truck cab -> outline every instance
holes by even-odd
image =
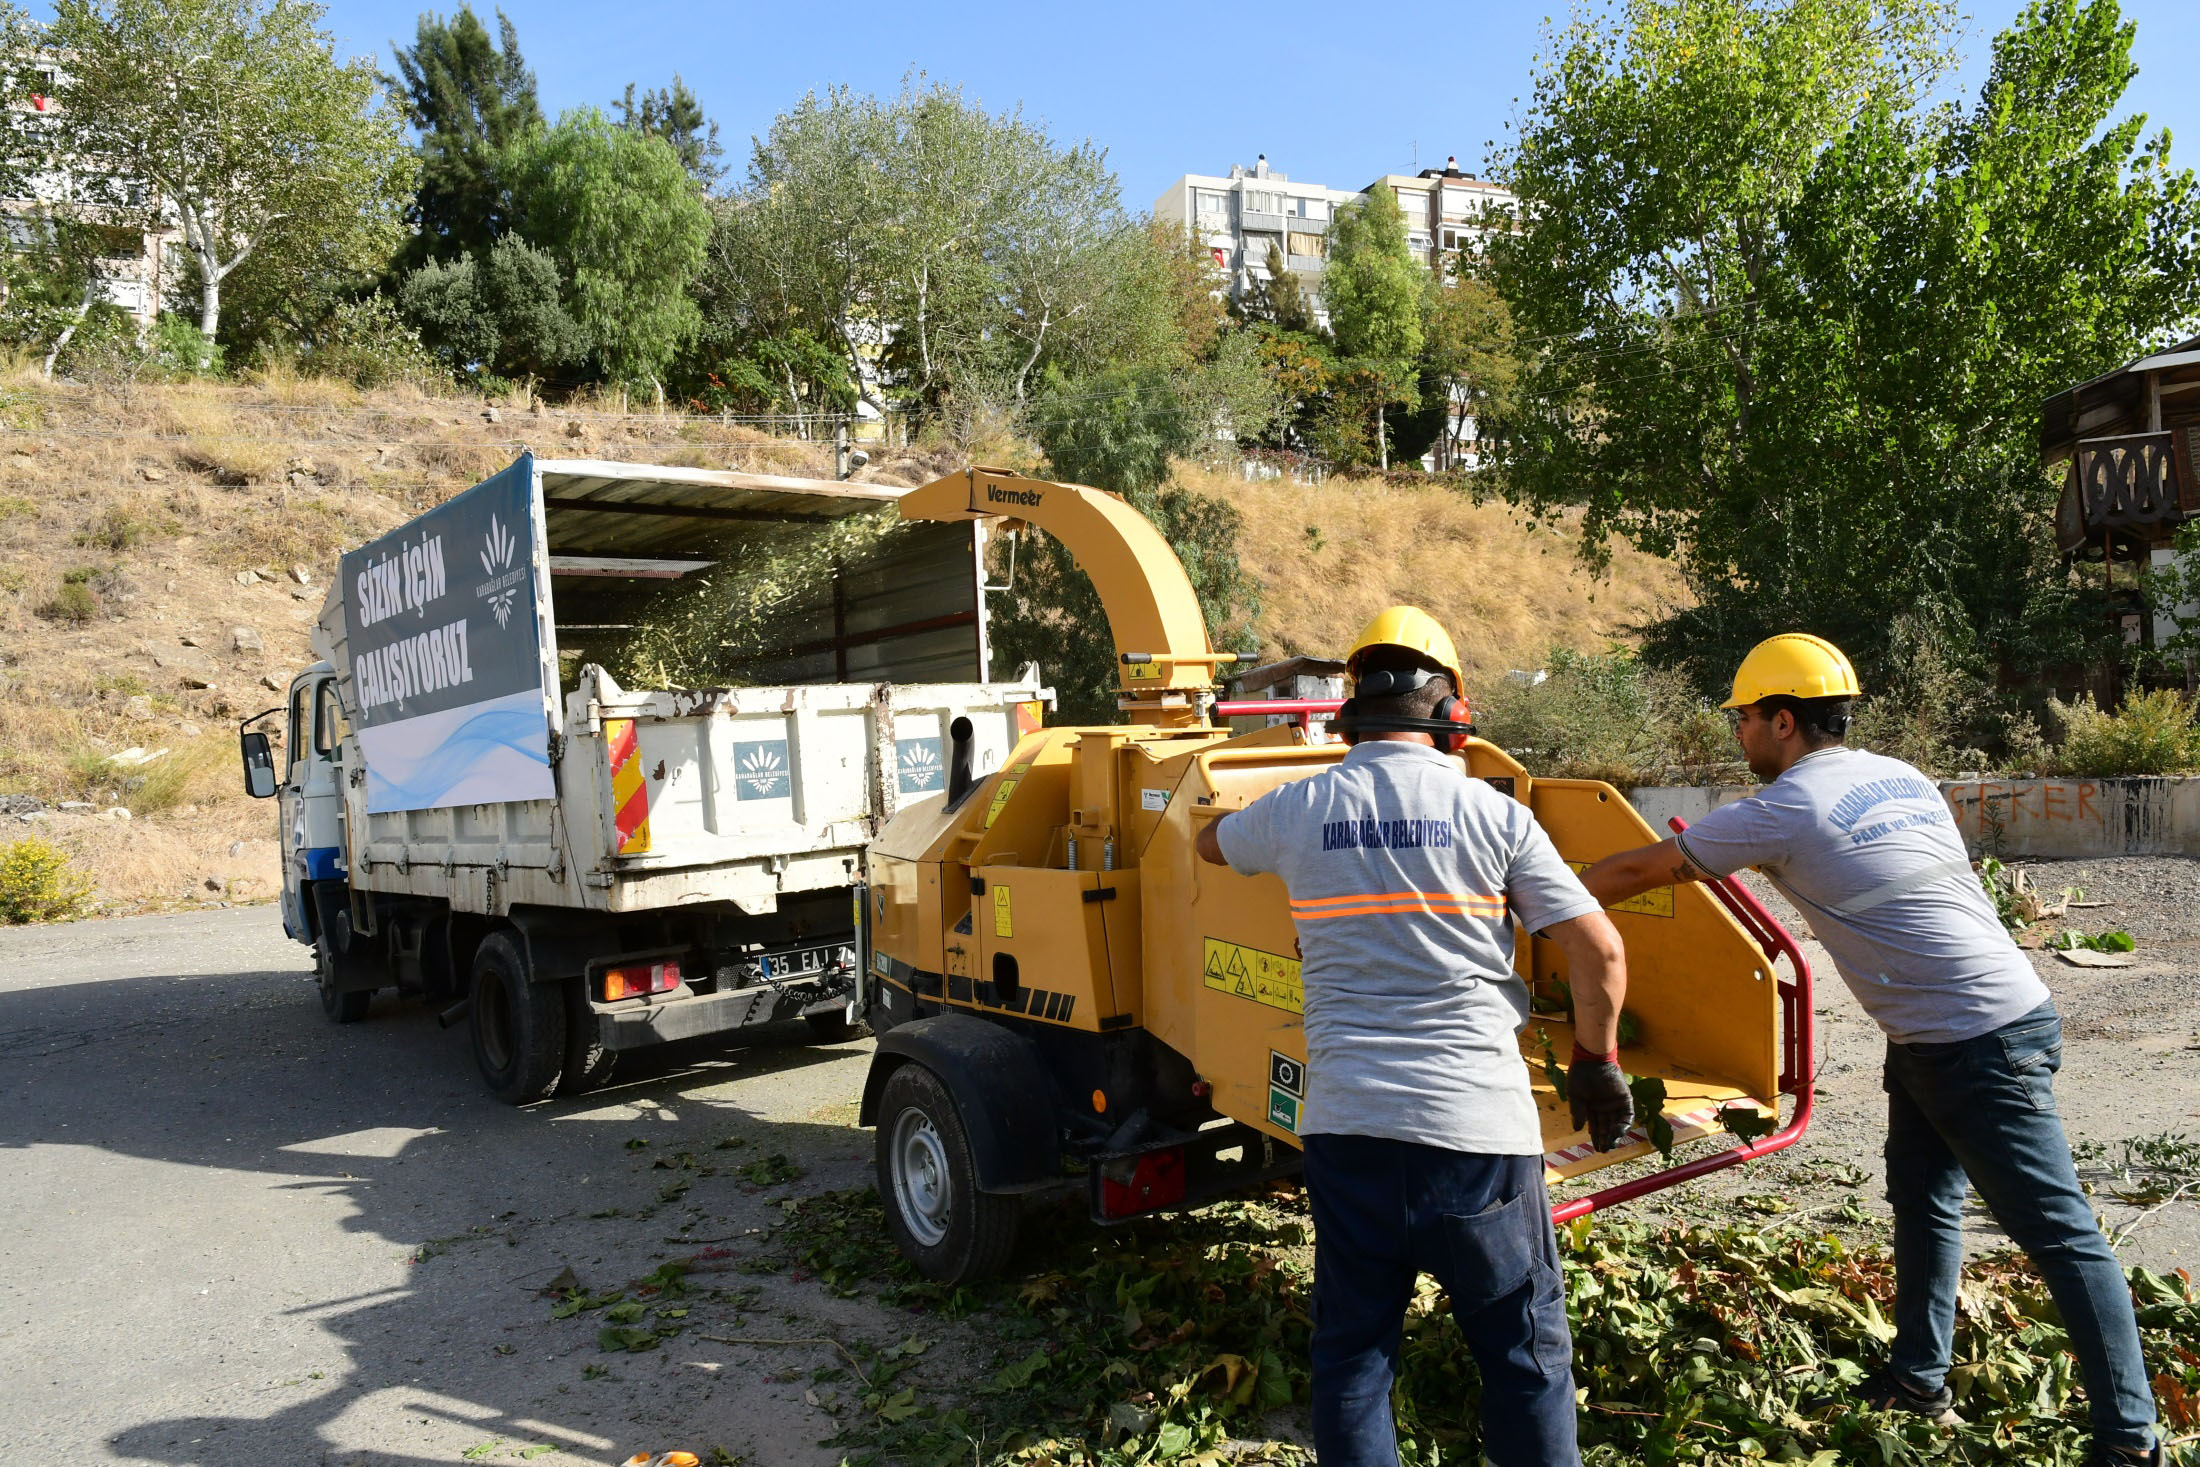
[[[343,741],[349,727],[338,694],[334,669],[319,661],[296,675],[283,708],[286,764],[276,793],[283,878],[282,909],[286,936],[311,945],[316,931],[309,892],[313,882],[344,880],[342,771]]]

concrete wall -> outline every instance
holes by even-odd
[[[2135,777],[2131,778],[1940,781],[1940,788],[1972,853],[2024,859],[2065,859],[2125,855],[2200,855],[2200,778]],[[1693,821],[1715,808],[1752,793],[1752,787],[1639,787],[1630,797],[1639,812],[1662,835],[1671,816]]]

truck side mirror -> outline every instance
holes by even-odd
[[[269,736],[261,731],[240,732],[240,749],[243,765],[245,789],[249,796],[256,799],[272,798],[277,792],[277,778]]]

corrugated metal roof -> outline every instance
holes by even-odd
[[[648,556],[691,549],[743,523],[785,523],[839,518],[892,505],[909,491],[903,487],[742,472],[596,460],[537,460],[542,485],[549,550],[553,555]]]

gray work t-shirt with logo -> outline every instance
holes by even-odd
[[[1302,956],[1308,1092],[1300,1132],[1378,1136],[1484,1155],[1539,1155],[1544,1151],[1536,1108],[1516,1036],[1530,1014],[1526,985],[1513,970],[1514,918],[1532,932],[1599,910],[1525,806],[1466,774],[1455,760],[1426,745],[1388,741],[1359,744],[1332,770],[1281,786],[1220,821],[1217,838],[1231,867],[1244,874],[1276,873],[1289,891]]]
[[[2048,991],[2002,925],[1968,861],[1965,845],[1939,788],[1912,765],[1881,755],[1838,747],[1809,753],[1759,792],[1709,813],[1678,838],[1691,864],[1715,876],[1754,865],[1798,908],[1866,1012],[1897,1043],[1946,1043],[1971,1039],[2021,1017],[2049,999]]]

